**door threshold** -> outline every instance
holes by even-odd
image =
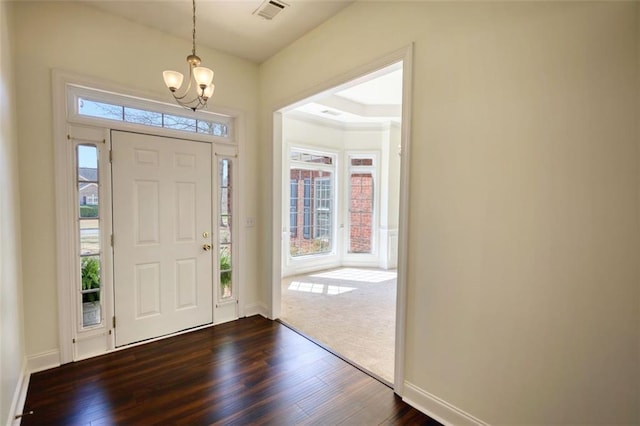
[[[308,335],[299,329],[280,319],[275,319],[275,321],[283,325],[301,336],[325,350],[349,364],[359,370],[393,390],[394,389],[394,385],[380,376],[347,358],[342,355],[319,341]]]

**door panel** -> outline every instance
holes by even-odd
[[[114,228],[114,282],[116,326],[116,347],[211,323],[213,319],[212,292],[212,250],[203,247],[211,243],[212,218],[211,179],[211,144],[114,131],[112,135],[113,222]]]

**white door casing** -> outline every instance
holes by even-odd
[[[214,252],[212,238],[212,149],[211,144],[164,137],[116,131],[112,131],[112,159],[114,248],[115,345],[120,346],[207,324],[213,323],[212,288],[212,260]]]
[[[279,171],[286,165],[284,154],[286,149],[283,136],[283,115],[307,99],[390,65],[401,61],[403,69],[401,137],[400,149],[401,167],[400,165],[399,223],[397,237],[397,275],[395,362],[393,387],[395,394],[404,395],[405,370],[404,366],[407,294],[406,288],[408,237],[408,217],[411,138],[413,47],[413,43],[372,62],[356,68],[347,73],[323,82],[300,93],[296,97],[297,101],[288,100],[272,107],[273,115],[271,123],[272,143],[272,170]],[[285,232],[287,220],[282,213],[283,199],[289,195],[285,185],[282,173],[274,172],[272,176],[273,198],[271,235],[273,236],[271,249],[271,278],[270,295],[271,309],[269,317],[275,319],[281,316],[281,284],[283,268],[283,261],[288,255],[283,249],[283,239],[288,238],[288,232]]]

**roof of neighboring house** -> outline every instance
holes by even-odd
[[[90,191],[88,192],[93,192],[97,193],[98,189],[98,187],[97,183],[89,182],[91,183],[83,183],[79,185],[79,189],[80,193]]]
[[[97,168],[84,168],[80,167],[79,170],[79,180],[89,181],[93,181],[94,182],[98,181],[98,177]]]

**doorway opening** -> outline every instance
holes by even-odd
[[[396,331],[398,283],[397,276],[401,214],[401,192],[403,129],[403,61],[397,61],[305,99],[280,111],[279,133],[281,146],[281,199],[278,217],[282,224],[278,286],[273,295],[278,295],[276,315],[281,321],[391,386],[396,383]]]

